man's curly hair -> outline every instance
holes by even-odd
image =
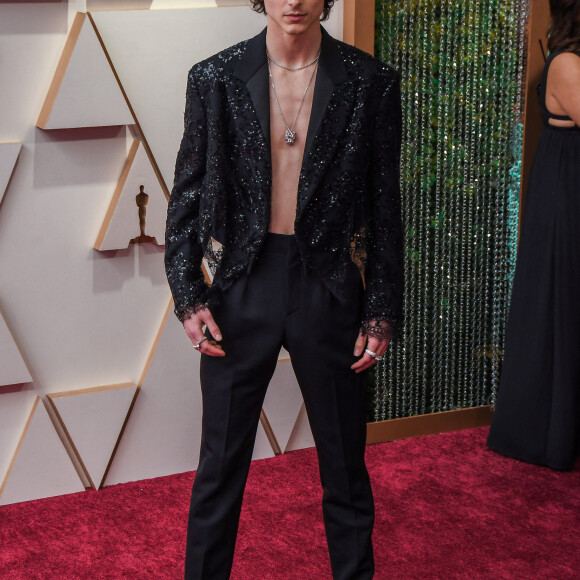
[[[336,0],[324,0],[324,6],[321,18],[321,22],[327,20],[330,14],[332,8]],[[257,12],[266,14],[265,6],[264,4],[264,0],[251,0],[252,9]]]

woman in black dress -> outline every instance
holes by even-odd
[[[580,450],[580,0],[550,0],[551,22],[548,46],[550,52],[545,67],[539,93],[543,125],[529,181],[507,328],[505,356],[496,408],[488,442],[489,447],[506,455],[558,469],[571,469]]]

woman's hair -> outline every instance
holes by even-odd
[[[336,0],[324,0],[324,6],[321,18],[321,22],[327,20],[330,14],[332,8]],[[257,12],[266,14],[265,6],[264,4],[264,0],[251,0],[253,10]]]
[[[550,51],[567,50],[572,50],[576,51],[580,50],[580,0],[550,0],[551,22],[549,32],[548,47]]]

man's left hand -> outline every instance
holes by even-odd
[[[355,356],[359,356],[363,355],[358,361],[351,366],[351,369],[358,373],[362,372],[377,362],[378,362],[378,359],[382,358],[388,347],[390,339],[386,338],[381,340],[371,336],[370,337],[360,332],[355,344],[354,353]],[[374,353],[374,356],[368,352],[367,351]]]

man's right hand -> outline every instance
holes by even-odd
[[[205,308],[193,314],[183,322],[184,328],[194,347],[204,337],[203,328],[206,325],[211,335],[216,340],[204,340],[200,345],[199,352],[210,356],[219,357],[226,356],[222,348],[217,342],[222,340],[222,335],[209,309]]]

